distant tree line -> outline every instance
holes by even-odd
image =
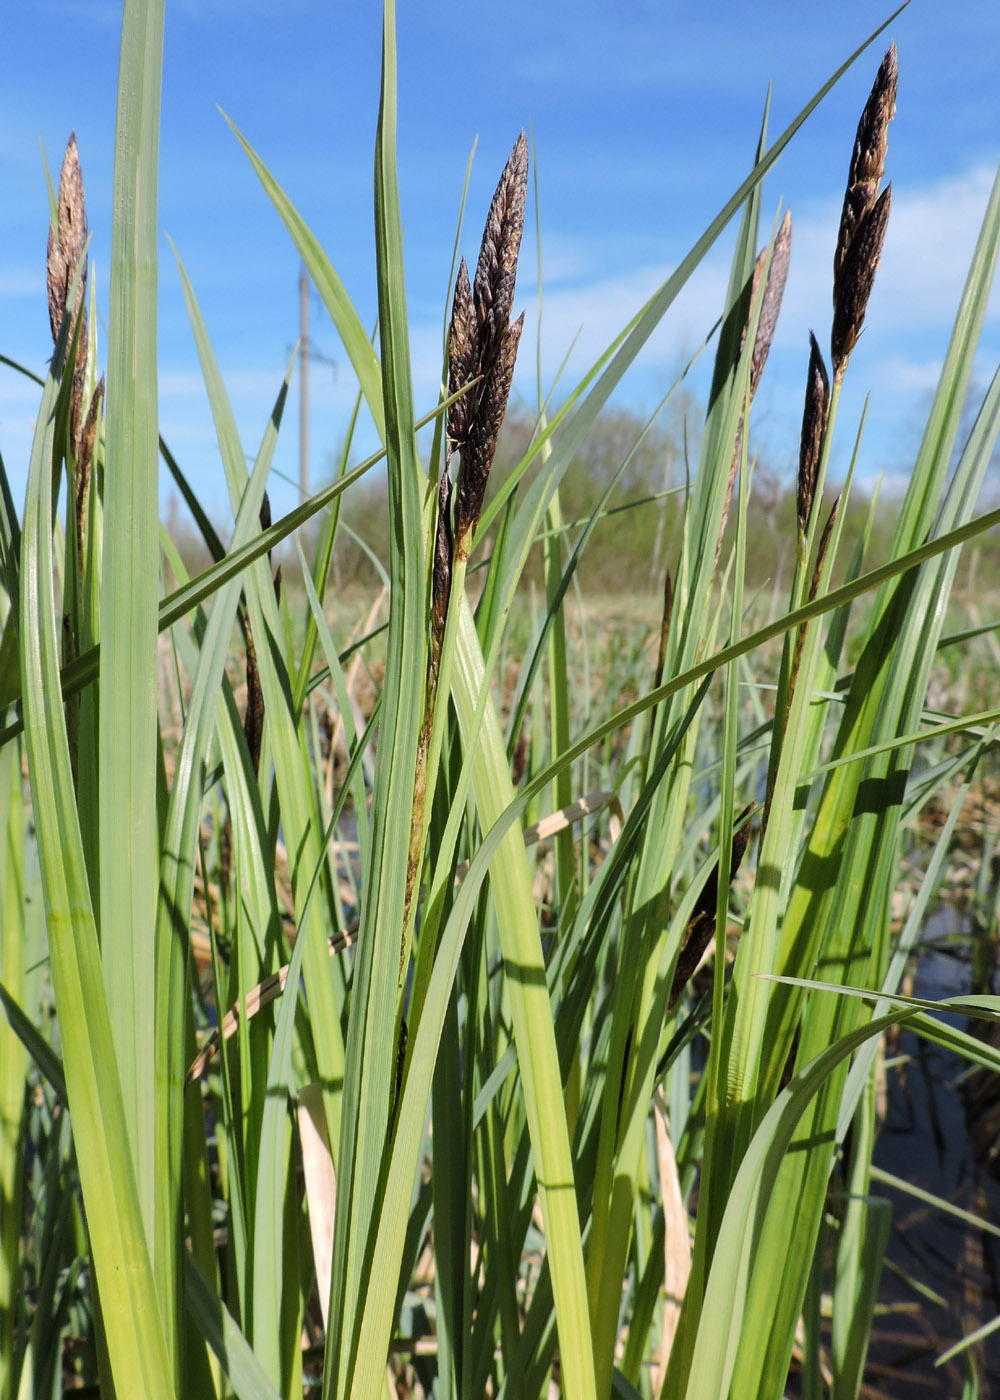
[[[560,498],[566,558],[599,502],[610,478],[625,464],[615,488],[585,550],[577,574],[585,591],[661,593],[666,568],[674,569],[680,545],[685,483],[697,469],[699,410],[690,399],[680,396],[651,426],[635,410],[614,406],[599,416],[561,479]],[[754,460],[748,515],[748,588],[783,588],[789,581],[794,560],[796,507],[794,480],[759,455]],[[334,585],[342,589],[371,591],[379,582],[373,556],[386,565],[385,532],[386,489],[384,476],[373,473],[346,494],[334,564]],[[489,499],[527,452],[535,430],[535,417],[522,405],[512,404],[504,423],[491,479]],[[989,535],[965,554],[957,586],[988,590],[1000,586],[1000,539]],[[896,502],[887,492],[875,501],[865,565],[872,568],[887,557],[896,520]],[[840,568],[851,558],[873,506],[871,490],[856,480],[846,509]],[[189,567],[194,571],[208,563],[207,552],[171,502],[167,524]],[[526,578],[542,582],[541,548],[526,569]],[[294,579],[297,559],[286,551],[283,559],[286,578]],[[726,542],[734,540],[735,505],[726,531]],[[534,463],[525,475],[526,483],[539,467]],[[829,509],[835,491],[830,490],[825,509]]]

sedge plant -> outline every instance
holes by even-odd
[[[528,449],[501,481],[492,467],[520,344],[516,278],[529,182],[529,142],[517,138],[488,213],[474,273],[456,266],[438,404],[413,403],[396,158],[395,19],[386,2],[374,181],[378,330],[370,337],[329,257],[244,135],[233,130],[332,316],[382,448],[273,524],[265,491],[293,366],[279,384],[250,469],[192,281],[177,263],[222,456],[234,524],[224,547],[156,424],[156,192],[163,1],[124,0],[106,381],[100,374],[80,156],[71,142],[53,209],[47,273],[54,355],[44,378],[23,511],[0,466],[0,998],[0,1398],[54,1393],[65,1373],[118,1397],[507,1397],[781,1397],[795,1367],[805,1394],[859,1395],[889,1222],[872,1175],[879,1035],[899,1022],[995,1071],[997,1052],[899,993],[905,961],[944,865],[958,809],[933,853],[901,933],[893,920],[902,851],[923,808],[986,762],[1000,712],[929,714],[925,701],[960,548],[1000,522],[976,502],[1000,426],[1000,377],[992,381],[965,441],[958,433],[1000,242],[1000,182],[994,186],[888,559],[874,570],[844,536],[846,492],[830,505],[823,491],[834,432],[863,436],[837,414],[882,251],[892,196],[882,188],[898,79],[893,47],[883,58],[852,149],[835,255],[829,356],[811,337],[797,485],[795,564],[788,597],[763,624],[745,593],[754,406],[794,249],[787,210],[761,248],[762,178],[870,37],[775,141],[763,124],[749,173],[674,272],[577,384],[539,406]],[[662,619],[634,654],[626,704],[580,697],[570,614],[580,559],[607,511],[627,456],[583,526],[564,522],[559,486],[594,424],[692,272],[732,221],[739,220],[707,406],[663,589]],[[385,472],[385,589],[360,634],[343,632],[329,585],[346,494],[377,463]],[[193,511],[213,563],[193,579],[157,518],[160,458]],[[319,531],[299,537],[302,585],[278,584],[270,552],[312,520]],[[543,583],[526,642],[518,621],[524,572],[540,549]],[[995,1017],[998,1000],[982,995],[948,1007]],[[362,657],[380,680],[365,706],[357,689]],[[426,460],[416,434],[434,425]]]

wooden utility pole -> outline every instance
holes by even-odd
[[[304,267],[300,273],[299,285],[300,295],[300,492],[302,501],[308,498],[308,367],[310,350],[308,336],[308,277]]]

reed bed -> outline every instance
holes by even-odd
[[[765,368],[795,237],[788,212],[762,240],[762,177],[873,34],[773,142],[764,125],[749,173],[671,276],[556,409],[540,403],[530,443],[502,482],[490,478],[520,340],[516,276],[529,180],[529,144],[518,136],[489,210],[474,273],[457,264],[437,405],[413,404],[397,183],[394,9],[387,2],[374,180],[379,328],[373,345],[331,261],[243,134],[234,133],[326,303],[384,446],[273,524],[265,489],[293,366],[276,393],[249,471],[194,288],[177,258],[226,474],[234,524],[224,547],[157,427],[155,218],[163,0],[124,0],[106,384],[98,369],[80,154],[67,150],[49,243],[48,290],[55,353],[43,382],[23,511],[0,465],[0,900],[0,1205],[0,1400],[81,1385],[108,1397],[630,1397],[852,1397],[862,1394],[892,1212],[873,1173],[885,1033],[898,1027],[995,1075],[996,1045],[937,1013],[996,1021],[1000,999],[980,990],[939,1001],[903,995],[905,973],[961,830],[983,829],[974,900],[995,933],[987,779],[1000,711],[941,685],[942,670],[981,639],[943,632],[961,546],[1000,523],[975,505],[1000,426],[1000,375],[991,382],[966,440],[958,432],[1000,242],[1000,179],[991,197],[887,562],[868,568],[865,531],[848,552],[843,527],[850,475],[831,507],[824,491],[834,433],[861,434],[837,418],[891,215],[886,169],[898,78],[894,47],[886,52],[856,133],[834,256],[832,325],[802,349],[806,376],[791,585],[777,603],[746,596],[754,393]],[[739,222],[704,423],[656,611],[627,639],[615,631],[602,659],[575,593],[577,567],[629,461],[624,458],[586,522],[563,522],[559,483],[632,362],[698,263],[733,220]],[[387,587],[348,627],[328,596],[344,493],[385,462]],[[193,511],[213,563],[193,579],[156,515],[161,459]],[[967,1396],[986,1374],[987,1317],[951,1338]],[[280,587],[270,551],[295,539],[302,586]],[[540,554],[542,587],[530,598],[518,584]],[[416,441],[425,420],[435,436],[425,461]]]

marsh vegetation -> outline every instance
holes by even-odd
[[[99,356],[79,153],[71,143],[54,203],[47,278],[54,353],[41,393],[23,510],[0,467],[0,997],[0,1400],[76,1387],[119,1397],[429,1396],[740,1397],[899,1395],[912,1357],[936,1359],[948,1394],[985,1395],[997,1332],[995,1140],[981,1130],[967,1159],[982,1183],[963,1206],[964,1289],[948,1298],[890,1243],[914,1182],[879,1162],[879,1140],[934,1054],[985,1073],[964,1085],[970,1122],[995,1112],[998,780],[996,598],[983,584],[1000,512],[977,505],[1000,428],[1000,375],[967,404],[1000,238],[1000,179],[994,187],[907,489],[889,516],[854,484],[862,427],[837,417],[891,214],[887,167],[897,59],[862,46],[776,140],[764,126],[748,175],[667,281],[559,404],[518,405],[501,434],[520,334],[516,273],[531,172],[528,140],[516,139],[478,242],[459,235],[438,404],[413,404],[396,168],[394,12],[386,5],[375,187],[379,327],[373,343],[326,253],[245,137],[235,134],[330,312],[383,448],[357,463],[349,437],[330,484],[273,523],[265,490],[294,360],[248,465],[194,287],[177,259],[224,464],[232,524],[216,529],[157,426],[155,207],[163,0],[125,0],[106,387]],[[775,486],[753,450],[753,412],[795,243],[789,213],[762,208],[762,178],[848,65],[870,63],[875,82],[855,133],[844,132],[844,214],[830,234],[833,316],[802,349],[803,417],[795,483]],[[711,349],[715,368],[682,478],[665,471],[684,376],[649,424],[617,411],[612,397],[701,258],[735,224],[731,277]],[[158,519],[160,473],[169,471],[205,553],[198,569]],[[955,1219],[942,1181],[919,1202],[923,1235]],[[961,978],[920,980],[928,939],[962,965]],[[845,481],[826,480],[834,435],[856,444]],[[373,537],[364,571],[344,517]],[[965,911],[952,931],[928,921],[944,904]],[[357,506],[375,470],[386,485]]]

